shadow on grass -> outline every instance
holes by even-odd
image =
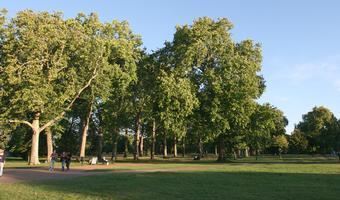
[[[264,161],[258,160],[260,161],[252,162],[251,161],[249,162],[231,161],[231,163],[238,164],[340,164],[340,162],[338,161],[274,161],[276,162],[270,161]]]
[[[120,164],[155,164],[153,165],[162,164],[183,164],[202,165],[222,165],[227,163],[230,164],[243,164],[247,165],[254,164],[279,164],[283,163],[288,164],[338,164],[340,163],[338,159],[332,157],[328,157],[316,156],[312,157],[308,155],[288,155],[280,160],[277,156],[265,155],[259,157],[258,161],[254,157],[244,158],[240,158],[236,160],[230,159],[225,162],[220,162],[216,161],[216,158],[211,156],[207,158],[203,158],[202,160],[194,160],[190,157],[186,157],[170,158],[165,159],[158,157],[152,161],[148,157],[144,157],[136,161],[130,158],[117,160],[115,163]],[[36,166],[32,166],[28,165],[27,161],[21,160],[23,158],[9,157],[7,164],[4,166],[7,168],[17,169],[49,167],[50,164],[41,162],[43,164]],[[83,165],[73,160],[72,166],[83,166]],[[60,166],[60,162],[57,162],[55,165]]]
[[[14,191],[4,187],[4,197],[10,196],[14,199],[103,199],[265,199],[306,199],[310,200],[315,199],[339,199],[340,193],[339,186],[340,178],[339,174],[280,173],[258,172],[236,172],[216,171],[206,172],[172,172],[156,173],[134,174],[115,174],[90,176],[71,179],[12,184],[16,189]],[[12,185],[3,185],[9,187]]]
[[[330,160],[320,159],[286,159],[278,160],[280,159],[275,160],[271,159],[267,160],[268,159],[249,160],[245,159],[229,159],[225,161],[221,162],[214,159],[191,160],[187,159],[184,159],[182,160],[119,160],[115,162],[118,163],[128,163],[133,164],[131,163],[150,164],[200,164],[205,165],[203,164],[209,165],[214,164],[228,164],[226,163],[233,164],[283,164],[281,163],[290,164],[288,163],[295,164],[340,164],[340,161],[335,159]]]

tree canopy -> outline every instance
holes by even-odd
[[[114,77],[120,81],[129,80],[134,76],[121,74],[125,71],[134,71],[136,55],[134,48],[141,44],[138,36],[132,34],[126,23],[115,22],[102,24],[94,12],[87,17],[82,12],[75,18],[64,20],[60,12],[51,13],[45,12],[34,12],[30,10],[18,12],[17,16],[2,24],[1,47],[1,105],[12,105],[8,107],[1,107],[1,118],[11,123],[22,123],[31,127],[33,131],[31,164],[38,164],[38,143],[39,133],[62,117],[84,90],[89,87],[96,77],[105,78],[100,74],[113,73],[120,77]],[[39,122],[43,122],[42,127]]]
[[[21,154],[30,152],[30,164],[39,164],[39,155],[46,155],[46,151],[38,150],[50,146],[66,149],[84,159],[86,151],[101,157],[102,152],[112,152],[112,160],[116,157],[118,152],[133,153],[135,159],[147,152],[143,147],[150,148],[151,158],[157,153],[167,155],[168,147],[177,157],[177,142],[181,140],[182,146],[178,148],[185,154],[186,148],[191,152],[203,154],[203,150],[218,153],[218,159],[222,161],[229,155],[243,152],[245,157],[250,152],[282,153],[287,150],[291,152],[328,152],[334,150],[340,151],[339,121],[327,108],[317,107],[305,114],[292,135],[286,135],[285,128],[289,122],[282,111],[269,103],[258,104],[257,100],[265,91],[265,79],[261,76],[262,54],[261,45],[249,39],[237,42],[232,39],[233,24],[226,18],[213,19],[208,17],[196,18],[191,25],[177,26],[172,40],[165,42],[163,47],[151,52],[141,48],[142,42],[141,37],[133,32],[126,21],[101,22],[95,12],[88,15],[80,13],[74,18],[64,19],[62,12],[35,12],[31,10],[20,11],[14,18],[6,18],[6,10],[2,10],[0,21],[0,147]],[[49,138],[45,139],[39,135],[44,131]],[[50,144],[42,144],[39,139],[46,142]]]

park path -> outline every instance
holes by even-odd
[[[223,168],[233,166],[241,166],[239,165],[226,165],[204,166],[195,167],[177,168],[158,169],[142,170],[122,170],[118,169],[123,167],[132,166],[153,165],[151,164],[137,163],[139,164],[122,164],[100,165],[95,165],[79,166],[71,168],[71,170],[67,171],[61,171],[61,168],[58,168],[54,171],[49,171],[48,168],[35,168],[13,169],[4,169],[4,175],[0,179],[0,184],[13,183],[31,181],[45,180],[54,179],[62,179],[93,175],[98,175],[118,173],[134,173],[132,174],[141,173],[168,172],[177,171],[193,170],[204,169],[208,169]],[[90,171],[96,169],[108,169],[117,168],[118,171]],[[241,164],[242,166],[245,164]]]

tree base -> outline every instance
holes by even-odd
[[[36,163],[29,163],[29,165],[32,165],[30,166],[35,165],[40,165],[42,163],[38,162]]]

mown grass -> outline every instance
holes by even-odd
[[[211,162],[207,162],[197,163],[189,162],[187,163],[157,163],[142,165],[125,165],[123,164],[116,167],[117,166],[112,166],[112,168],[99,169],[95,169],[89,170],[87,171],[112,171],[131,170],[148,170],[167,169],[176,169],[195,168],[210,167],[219,166],[236,165],[236,163],[223,163]]]
[[[339,158],[335,156],[325,155],[317,155],[297,154],[283,154],[281,158],[278,156],[271,155],[267,155],[251,156],[250,157],[233,160],[231,159],[232,162],[243,163],[275,163],[290,162],[301,163],[299,162],[310,163],[335,163],[339,162]]]
[[[6,160],[5,168],[35,168],[39,167],[48,168],[50,167],[50,164],[45,162],[45,160],[40,160],[40,165],[29,165],[28,162],[19,157],[8,157]],[[72,166],[81,166],[82,164],[78,162],[74,161],[72,161]],[[61,164],[58,160],[55,164],[56,168],[58,166],[61,166]]]
[[[317,155],[295,154],[286,154],[279,158],[279,156],[267,155],[260,155],[256,158],[255,156],[251,156],[246,158],[239,158],[235,160],[231,158],[226,163],[282,163],[286,162],[299,163],[303,162],[306,163],[338,163],[339,161],[338,157],[334,157],[327,155]],[[152,161],[148,156],[140,157],[138,161],[134,161],[132,156],[125,158],[121,155],[120,155],[115,163],[120,163],[118,164],[127,163],[162,164],[174,164],[173,166],[183,163],[189,163],[199,165],[213,165],[220,164],[216,161],[217,157],[213,155],[209,155],[203,159],[194,161],[193,159],[193,155],[189,155],[185,157],[176,157],[178,158],[169,157],[164,159],[162,156],[157,156]],[[8,168],[22,168],[43,167],[48,168],[50,163],[45,163],[45,160],[40,160],[41,164],[33,166],[28,165],[27,161],[22,160],[22,158],[12,157],[8,157],[5,167]],[[80,163],[73,159],[71,166],[80,166],[87,165],[87,161],[83,164]],[[56,162],[56,167],[61,166],[61,162]],[[87,160],[91,159],[89,157]],[[169,165],[170,167],[173,165]],[[128,167],[131,168],[135,167]],[[109,156],[106,157],[109,158]]]
[[[192,170],[188,171],[164,172],[137,174],[114,174],[98,175],[68,179],[18,183],[1,185],[0,199],[88,199],[247,199],[271,199],[299,199],[303,200],[324,199],[339,199],[340,193],[340,166],[339,162],[320,162],[316,163],[312,162],[286,163],[249,163],[243,166],[211,162],[208,165],[224,165],[224,168]],[[133,166],[129,169],[144,169],[151,166],[155,168],[184,167],[191,167],[197,165],[207,166],[202,160],[201,163],[160,163],[151,165]]]

